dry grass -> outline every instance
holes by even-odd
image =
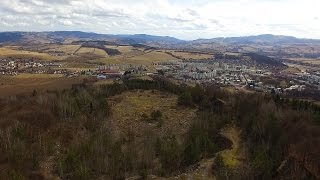
[[[291,58],[289,59],[297,62],[307,63],[313,65],[314,64],[315,65],[319,65],[320,63],[320,59],[305,58]]]
[[[105,46],[105,47],[113,49],[117,49],[118,50],[122,53],[126,53],[131,52],[134,48],[131,46],[120,46],[109,45]]]
[[[239,54],[241,53],[228,52],[223,53],[226,55],[237,56],[241,55]]]
[[[22,74],[20,75],[11,77],[5,76],[0,76],[0,97],[4,97],[14,95],[29,93],[31,94],[34,90],[40,91],[53,90],[59,90],[69,88],[71,88],[72,84],[82,83],[83,77],[76,77],[70,78],[62,77],[59,75],[37,74]]]
[[[108,79],[106,80],[100,80],[94,83],[95,86],[105,85],[109,85],[114,83],[114,80],[112,79]]]
[[[92,54],[104,57],[105,56],[107,56],[107,54],[104,50],[96,48],[92,48],[82,47],[76,52],[77,55],[86,54]]]
[[[111,118],[116,130],[115,134],[122,136],[131,133],[138,137],[143,137],[143,130],[147,130],[147,129],[159,134],[160,136],[167,134],[169,130],[171,132],[179,137],[186,133],[192,122],[195,115],[196,110],[188,108],[182,108],[177,106],[177,96],[175,95],[158,91],[146,91],[139,90],[133,91],[126,92],[116,96],[110,98],[109,101],[112,107],[112,118]],[[163,124],[160,128],[155,124],[150,124],[143,120],[142,115],[145,114],[149,115],[154,110],[160,110],[163,115]]]
[[[193,52],[184,52],[170,51],[172,54],[181,58],[188,59],[195,59],[193,60],[199,59],[203,59],[212,58],[213,56],[209,54],[191,53]]]
[[[53,50],[60,51],[64,52],[68,54],[72,54],[81,47],[79,46],[81,45],[61,45],[59,46]]]
[[[154,52],[147,53],[143,55],[133,57],[126,60],[127,61],[131,63],[135,63],[139,64],[150,65],[154,62],[161,61],[165,61],[176,60],[176,58],[172,57],[173,56],[167,54],[163,52],[159,52],[153,51]]]
[[[131,51],[130,56],[128,56],[128,53],[123,55],[102,58],[95,60],[96,63],[113,64],[129,64],[148,65],[152,65],[153,62],[166,61],[175,60],[177,59],[163,52],[158,52],[152,51],[154,52],[146,53],[142,53],[144,52],[137,54],[138,53],[133,54]]]
[[[44,53],[32,52],[28,51],[16,50],[5,47],[1,48],[0,49],[0,57],[5,57],[22,58],[36,58],[42,60],[48,61],[55,60],[60,60],[64,57],[60,57],[52,56],[48,54]]]
[[[91,48],[81,47],[77,52],[76,54],[82,54],[89,53],[93,53],[95,49],[96,48]]]
[[[132,58],[132,57],[145,55],[145,52],[141,51],[143,50],[136,49],[132,49],[131,51],[124,53],[123,54],[124,57],[128,58]]]
[[[288,67],[288,68],[282,71],[282,72],[287,73],[300,73],[300,70],[298,68],[294,67]]]
[[[244,147],[241,146],[240,131],[235,127],[228,127],[224,129],[223,129],[221,133],[224,136],[233,142],[232,149],[220,152],[220,154],[223,159],[225,165],[232,168],[236,167],[242,163],[242,162],[245,158],[246,157]]]

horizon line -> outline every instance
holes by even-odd
[[[73,32],[90,33],[100,35],[122,36],[143,35],[151,36],[164,37],[175,38],[175,39],[183,41],[187,41],[204,40],[216,39],[223,38],[232,38],[251,37],[255,37],[268,35],[275,36],[290,37],[298,39],[309,40],[320,40],[320,39],[314,38],[307,38],[292,36],[291,35],[277,34],[268,33],[262,34],[243,35],[237,36],[221,36],[206,38],[187,39],[184,39],[173,36],[165,35],[148,34],[144,33],[122,34],[102,33],[96,32],[87,31],[75,30],[61,30],[43,31],[18,31],[20,30],[12,31],[1,31],[0,29],[0,33],[24,33],[41,33],[60,32]]]

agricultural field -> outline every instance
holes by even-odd
[[[212,56],[214,55],[206,54],[197,53],[189,52],[184,52],[172,51],[168,51],[171,53],[175,56],[179,57],[183,59],[195,59],[193,60],[200,59],[206,59],[214,57]]]
[[[163,52],[154,51],[147,53],[141,52],[143,51],[135,52],[131,51],[131,52],[121,55],[111,57],[107,57],[94,60],[95,63],[114,64],[129,64],[148,65],[152,65],[152,63],[161,61],[165,61],[176,60],[176,58],[175,58],[170,55]],[[128,54],[130,53],[130,55],[128,58]]]
[[[13,49],[9,47],[3,47],[1,48],[0,49],[0,57],[4,57],[21,58],[34,58],[45,61],[60,60],[64,59],[62,58],[64,57],[60,57],[52,56],[46,53],[41,53],[28,51],[20,50]]]
[[[76,53],[76,55],[87,54],[92,54],[101,56],[105,56],[107,55],[106,52],[100,49],[94,48],[81,47]]]
[[[299,62],[311,64],[315,64],[319,65],[320,63],[320,59],[305,58],[291,58],[289,59],[297,62]]]
[[[130,46],[121,46],[111,45],[107,45],[104,47],[112,49],[116,49],[120,51],[122,53],[127,53],[133,51],[133,49],[136,49],[134,47]]]
[[[137,49],[132,49],[131,51],[123,53],[123,56],[127,58],[131,58],[136,56],[140,56],[145,54],[146,53],[141,50]]]
[[[287,73],[300,73],[301,72],[299,68],[295,67],[288,67],[288,68],[282,71],[282,72]]]
[[[0,76],[0,98],[9,96],[13,95],[26,94],[30,94],[35,90],[39,91],[54,90],[59,90],[69,88],[71,88],[72,84],[74,84],[81,83],[84,77],[77,77],[67,78],[60,75],[38,74],[20,74],[17,76]]]
[[[136,63],[140,64],[149,65],[153,63],[154,62],[163,61],[176,60],[176,58],[175,58],[170,55],[163,52],[153,51],[151,52],[143,54],[145,55],[136,56],[129,58],[126,60],[130,63]]]
[[[54,49],[56,51],[61,51],[68,54],[72,54],[76,52],[80,47],[80,45],[61,45]]]

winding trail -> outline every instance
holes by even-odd
[[[234,167],[240,164],[244,157],[243,150],[241,146],[240,131],[236,127],[232,126],[228,127],[221,130],[220,134],[231,141],[232,145],[231,149],[227,149],[216,153],[216,155],[221,154],[225,162],[228,166]],[[215,160],[216,156],[212,158],[208,159],[203,159],[194,170],[187,172],[175,177],[169,178],[167,179],[171,180],[176,179],[197,180],[205,179],[208,180],[215,180],[216,178],[213,172],[213,164]],[[161,179],[163,178],[158,178]]]

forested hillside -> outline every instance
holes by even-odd
[[[203,159],[215,157],[217,152],[230,148],[231,142],[220,134],[221,129],[230,126],[235,126],[241,130],[241,138],[247,150],[241,165],[231,168],[223,157],[218,155],[212,168],[213,172],[212,176],[222,179],[280,179],[284,178],[315,179],[320,178],[320,151],[320,132],[319,123],[320,111],[319,107],[307,102],[286,99],[282,97],[263,94],[248,94],[238,93],[232,94],[214,87],[191,87],[173,84],[163,79],[155,78],[155,80],[123,80],[123,83],[117,83],[95,87],[84,83],[69,90],[40,93],[35,91],[29,95],[9,97],[0,101],[0,166],[1,172],[0,179],[38,179],[58,177],[64,179],[120,179],[132,177],[146,178],[151,175],[158,177],[172,177],[183,173]],[[117,134],[115,127],[111,120],[113,104],[109,98],[132,90],[162,92],[161,97],[166,98],[166,93],[177,96],[176,109],[196,109],[196,115],[189,128],[181,135],[174,132],[156,133],[162,126],[166,126],[167,118],[159,109],[141,116],[141,121],[149,124],[150,129],[140,129],[146,132],[139,137],[129,131],[127,135]]]

